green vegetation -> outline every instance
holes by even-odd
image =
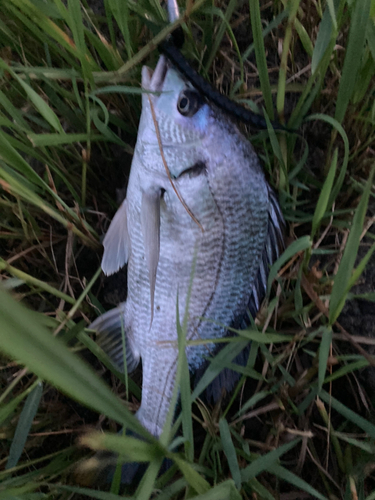
[[[0,376],[0,499],[66,499],[87,497],[109,500],[119,498],[116,480],[110,492],[88,489],[90,449],[126,450],[128,459],[151,462],[141,483],[127,498],[272,499],[302,498],[375,500],[375,393],[360,381],[364,369],[375,362],[369,353],[375,338],[366,338],[366,331],[347,331],[340,322],[340,313],[375,249],[369,206],[374,206],[375,81],[375,0],[259,0],[219,2],[185,0],[181,19],[170,25],[158,0],[104,0],[97,11],[88,0],[8,0],[0,5],[0,250],[0,349],[2,353]],[[279,196],[288,225],[288,248],[271,270],[268,296],[253,327],[227,342],[191,395],[185,355],[184,320],[178,330],[180,353],[178,377],[181,382],[181,414],[172,426],[172,415],[159,443],[150,437],[131,414],[141,393],[135,380],[117,372],[84,329],[103,308],[98,299],[101,285],[99,236],[104,233],[116,207],[115,189],[126,181],[140,113],[140,74],[142,63],[154,66],[159,55],[155,46],[179,25],[183,26],[186,42],[183,51],[203,75],[236,100],[278,119],[301,134],[274,132],[272,128],[252,134],[251,139]],[[218,372],[251,340],[250,358],[235,391],[213,409],[198,397]],[[145,442],[113,435],[117,422],[145,437]],[[158,479],[157,474],[164,455],[172,459],[173,467]],[[360,298],[375,301],[375,291],[360,293]],[[109,367],[104,376],[114,387],[116,395],[103,380],[103,365]],[[88,349],[94,369],[81,359]],[[93,432],[103,427],[113,434]]]

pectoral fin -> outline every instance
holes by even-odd
[[[130,241],[128,233],[127,216],[127,204],[125,200],[116,213],[111,223],[103,242],[104,252],[102,262],[102,267],[103,271],[106,275],[110,275],[116,272],[127,263],[130,250]]]
[[[139,355],[133,352],[129,341],[128,340],[129,331],[124,320],[124,304],[121,304],[120,306],[107,312],[96,319],[88,328],[97,331],[97,343],[110,358],[113,362],[120,370],[124,371],[124,360],[122,331],[124,332],[125,338],[126,362],[127,372],[130,373],[136,368],[139,362]]]
[[[142,231],[144,240],[145,256],[147,266],[149,273],[151,308],[151,324],[152,324],[154,308],[154,298],[156,278],[157,268],[159,259],[160,243],[160,190],[152,190],[142,193],[141,219]]]

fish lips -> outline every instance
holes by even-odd
[[[168,70],[169,66],[168,60],[163,56],[161,56],[156,66],[155,70],[153,70],[147,66],[143,66],[142,71],[142,87],[146,90],[153,92],[161,92],[164,82],[166,74]]]

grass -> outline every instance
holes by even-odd
[[[209,3],[201,0],[180,5],[185,16],[171,26],[157,0],[127,1],[105,0],[100,11],[92,11],[90,2],[75,0],[7,0],[0,13],[0,211],[1,280],[0,307],[1,392],[0,397],[0,499],[119,498],[115,485],[111,492],[87,489],[75,474],[92,449],[126,449],[131,458],[151,462],[140,486],[127,498],[277,499],[306,498],[375,500],[374,454],[375,450],[374,391],[364,382],[365,368],[374,364],[374,340],[361,331],[346,331],[340,315],[349,296],[374,301],[374,291],[351,291],[368,263],[373,269],[374,233],[371,229],[374,202],[375,78],[375,6],[372,0],[332,0],[312,2],[289,0]],[[158,55],[154,46],[181,23],[185,32],[185,54],[203,75],[231,97],[299,129],[300,134],[276,134],[271,128],[250,135],[272,185],[277,189],[288,226],[288,249],[270,271],[269,292],[254,326],[226,344],[191,395],[184,352],[184,318],[179,329],[180,354],[178,376],[181,381],[181,414],[157,442],[148,435],[131,414],[141,394],[136,380],[117,373],[83,329],[103,308],[99,238],[105,231],[116,207],[114,190],[125,182],[134,146],[140,109],[140,73],[142,64],[155,65]],[[228,364],[250,339],[252,343],[248,363],[234,392],[213,408],[198,397],[222,367]],[[146,437],[142,444],[132,438],[92,432],[101,428],[115,432],[118,423]],[[175,461],[172,469],[158,479],[157,472],[164,455]],[[91,369],[82,359],[82,355],[91,361]],[[114,395],[102,378],[115,388]],[[130,392],[125,404],[120,398]],[[181,424],[182,435],[174,437]]]

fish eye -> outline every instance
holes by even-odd
[[[203,101],[201,97],[196,91],[187,89],[182,91],[179,96],[177,104],[177,108],[180,114],[184,116],[190,117],[194,116],[197,111],[199,110],[203,103]]]

